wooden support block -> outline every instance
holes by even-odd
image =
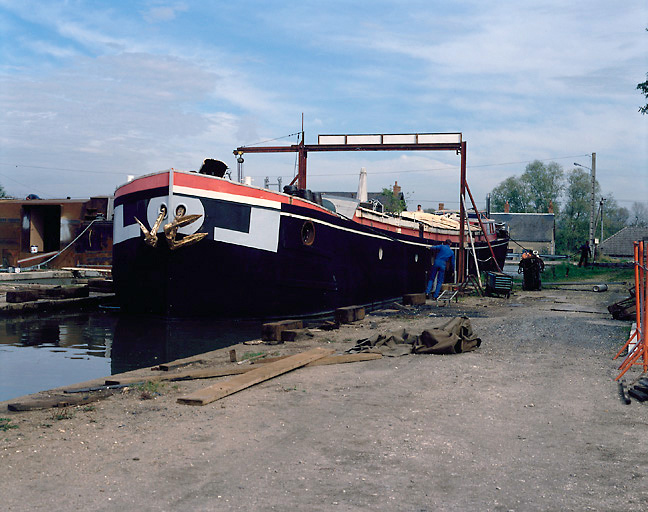
[[[402,301],[404,305],[421,305],[426,303],[426,297],[425,293],[416,293],[412,294],[404,294]]]
[[[230,362],[237,362],[237,356],[236,351],[235,349],[231,349],[229,352]]]
[[[335,310],[335,318],[337,323],[351,323],[355,321],[361,320],[365,318],[365,308],[361,306],[349,306],[347,307],[339,308]]]
[[[18,303],[35,301],[39,299],[39,292],[36,290],[14,290],[10,291],[7,291],[6,298],[7,303]]]
[[[40,288],[40,298],[57,299],[89,297],[89,289],[88,285],[71,285],[69,286],[58,286],[51,288]]]
[[[313,361],[332,354],[335,351],[331,349],[324,349],[318,347],[305,352],[288,357],[279,361],[258,367],[244,374],[232,378],[226,381],[215,384],[211,386],[182,397],[178,398],[177,402],[189,405],[205,405],[219,399],[261,382],[303,366]]]
[[[281,332],[281,340],[284,342],[292,342],[305,339],[314,337],[313,333],[312,333],[307,329],[288,329]]]
[[[95,292],[110,293],[114,293],[113,281],[106,279],[102,279],[96,278],[98,279],[89,279],[88,284],[89,290]]]
[[[299,329],[303,328],[303,322],[300,320],[285,320],[262,324],[262,340],[267,341],[281,341],[281,334],[284,330],[293,329]]]

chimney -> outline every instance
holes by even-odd
[[[439,203],[438,206],[438,210],[442,210],[446,209],[444,207],[444,203]]]
[[[509,203],[510,202],[506,201],[504,207],[504,213],[509,213],[510,207]]]
[[[553,203],[554,202],[550,201],[548,207],[548,213],[554,214],[554,208]]]
[[[401,187],[399,186],[398,185],[396,180],[395,183],[393,187],[393,192],[394,196],[398,196],[399,195],[401,191]]]

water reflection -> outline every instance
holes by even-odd
[[[258,338],[261,331],[260,322],[228,321],[204,319],[172,319],[149,317],[123,316],[110,312],[91,312],[78,314],[57,314],[46,317],[10,318],[0,319],[0,401],[35,392],[171,361],[229,346],[246,340]]]
[[[120,316],[115,327],[111,355],[111,372],[115,374],[143,367],[152,366],[233,345],[241,342],[259,337],[261,330],[260,322],[244,321],[226,321],[207,319],[173,319],[131,316]]]

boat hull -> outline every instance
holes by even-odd
[[[342,217],[310,202],[212,177],[174,173],[166,184],[150,180],[116,195],[116,216],[113,252],[113,278],[118,301],[124,311],[175,316],[211,315],[222,317],[264,318],[327,313],[347,305],[372,305],[410,293],[424,292],[432,255],[429,241],[405,234],[383,232]],[[162,203],[172,212],[181,203],[191,213],[201,214],[201,219],[179,231],[178,240],[197,232],[207,235],[195,244],[171,250],[160,227],[156,247],[147,245],[135,219],[139,219],[150,230]],[[485,260],[489,255],[487,247],[477,247],[479,256]]]

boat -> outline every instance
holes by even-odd
[[[225,177],[227,166],[223,162],[207,159],[198,173],[171,169],[139,177],[117,188],[114,199],[113,278],[117,300],[123,311],[177,317],[203,315],[231,318],[272,318],[329,313],[340,307],[355,305],[373,307],[408,293],[424,292],[432,255],[431,247],[449,239],[456,250],[460,250],[460,234],[471,241],[481,271],[502,266],[507,252],[508,237],[493,221],[483,218],[481,227],[474,222],[462,233],[460,221],[451,213],[404,212],[399,215],[384,213],[378,204],[321,194],[290,184],[279,192]]]

